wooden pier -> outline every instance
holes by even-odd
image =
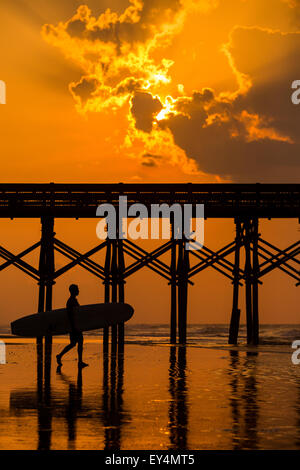
[[[41,239],[17,255],[0,246],[0,256],[4,261],[0,266],[1,271],[13,265],[35,280],[39,289],[38,313],[51,309],[53,287],[57,278],[78,265],[97,277],[104,284],[104,302],[124,302],[126,278],[143,268],[150,269],[163,278],[170,286],[170,344],[185,344],[187,336],[187,311],[188,287],[193,285],[193,277],[210,266],[232,282],[233,288],[233,299],[229,335],[229,344],[237,344],[240,318],[239,288],[245,286],[247,335],[247,343],[257,345],[259,341],[259,319],[258,296],[261,279],[272,270],[279,269],[296,281],[296,286],[300,286],[300,240],[283,250],[263,239],[259,231],[259,219],[279,218],[283,219],[300,218],[300,184],[100,184],[0,184],[0,218],[38,218],[41,222]],[[197,204],[204,204],[205,218],[231,218],[235,221],[236,235],[232,242],[215,251],[206,246],[198,251],[185,250],[185,240],[175,239],[173,230],[170,239],[149,253],[128,239],[107,239],[83,254],[56,237],[54,224],[56,218],[96,218],[96,209],[102,203],[112,203],[117,209],[120,195],[127,196],[128,204],[143,203],[149,210],[152,204],[190,204],[195,208]],[[124,347],[124,324],[103,331],[103,350],[107,355],[110,341],[112,353],[122,352]],[[35,267],[23,260],[24,256],[36,249],[40,251],[39,266]],[[55,252],[63,254],[68,260],[67,265],[55,270]],[[91,260],[91,256],[105,249],[105,261],[104,266]],[[51,337],[45,339],[45,351],[51,353]],[[170,252],[171,261],[169,266],[160,257]],[[241,268],[241,250],[246,264]],[[125,255],[133,261],[129,264],[125,264]],[[234,262],[229,260],[230,255],[234,255]],[[38,342],[42,345],[42,337]]]

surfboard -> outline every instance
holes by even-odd
[[[121,303],[101,303],[79,306],[74,308],[74,320],[75,328],[80,331],[87,331],[111,326],[128,321],[132,316],[134,312],[133,308],[129,304]],[[36,337],[48,335],[61,335],[70,333],[70,325],[66,307],[23,317],[16,320],[11,323],[11,331],[13,335],[28,337]]]

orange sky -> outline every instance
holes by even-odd
[[[0,107],[1,182],[217,182],[221,181],[264,182],[299,182],[300,131],[300,108],[291,103],[291,83],[299,78],[300,30],[300,6],[297,0],[119,0],[86,1],[88,8],[79,1],[3,0],[0,5],[0,78],[7,84],[7,104]],[[231,302],[231,285],[218,275],[206,273],[191,294],[191,321],[227,321]],[[292,280],[279,273],[272,275],[262,290],[263,321],[298,321],[298,295]],[[12,269],[0,275],[4,288],[0,293],[4,323],[15,315],[30,312],[37,305],[32,282]],[[27,223],[0,221],[3,245],[15,251],[40,235],[36,222]],[[279,223],[264,222],[264,237],[284,247],[298,238],[297,221]],[[73,235],[72,222],[58,222],[61,238],[70,236],[75,247],[97,244],[92,220]],[[208,246],[220,247],[233,237],[232,224],[206,226]],[[99,287],[95,280],[79,275],[77,281],[83,284],[82,303],[96,300]],[[135,289],[148,291],[146,274],[140,274],[128,287],[128,296],[142,309],[144,296],[134,297]],[[161,280],[149,277],[154,292],[162,299],[160,310],[168,321],[168,288],[162,296]],[[67,277],[60,281],[55,299],[58,306],[64,301]],[[13,283],[19,283],[22,295],[12,307],[9,300]],[[149,308],[139,315],[138,321],[158,321],[160,317]]]

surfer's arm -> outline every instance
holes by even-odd
[[[67,313],[71,330],[72,332],[76,332],[77,330],[75,323],[75,308],[79,306],[79,305],[76,299],[74,299],[70,298],[67,303],[66,308],[67,306]]]
[[[67,309],[68,317],[72,332],[74,330],[76,330],[75,326],[74,317],[74,308],[69,306]]]

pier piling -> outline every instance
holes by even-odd
[[[234,276],[233,285],[233,301],[231,318],[229,334],[229,344],[237,344],[239,328],[240,318],[240,311],[238,307],[239,296],[240,274],[240,258],[241,236],[241,223],[239,219],[235,219],[236,234],[235,241],[235,255],[233,275]]]
[[[38,311],[41,315],[44,312],[52,309],[53,288],[54,282],[55,265],[54,260],[54,218],[49,216],[41,218],[41,238],[40,247],[39,270],[39,288]],[[45,338],[45,367],[50,367],[50,361],[46,360],[51,357],[52,347],[52,336],[48,334]],[[36,338],[41,348],[43,347],[43,338]],[[45,371],[45,375],[49,375],[49,371]]]

